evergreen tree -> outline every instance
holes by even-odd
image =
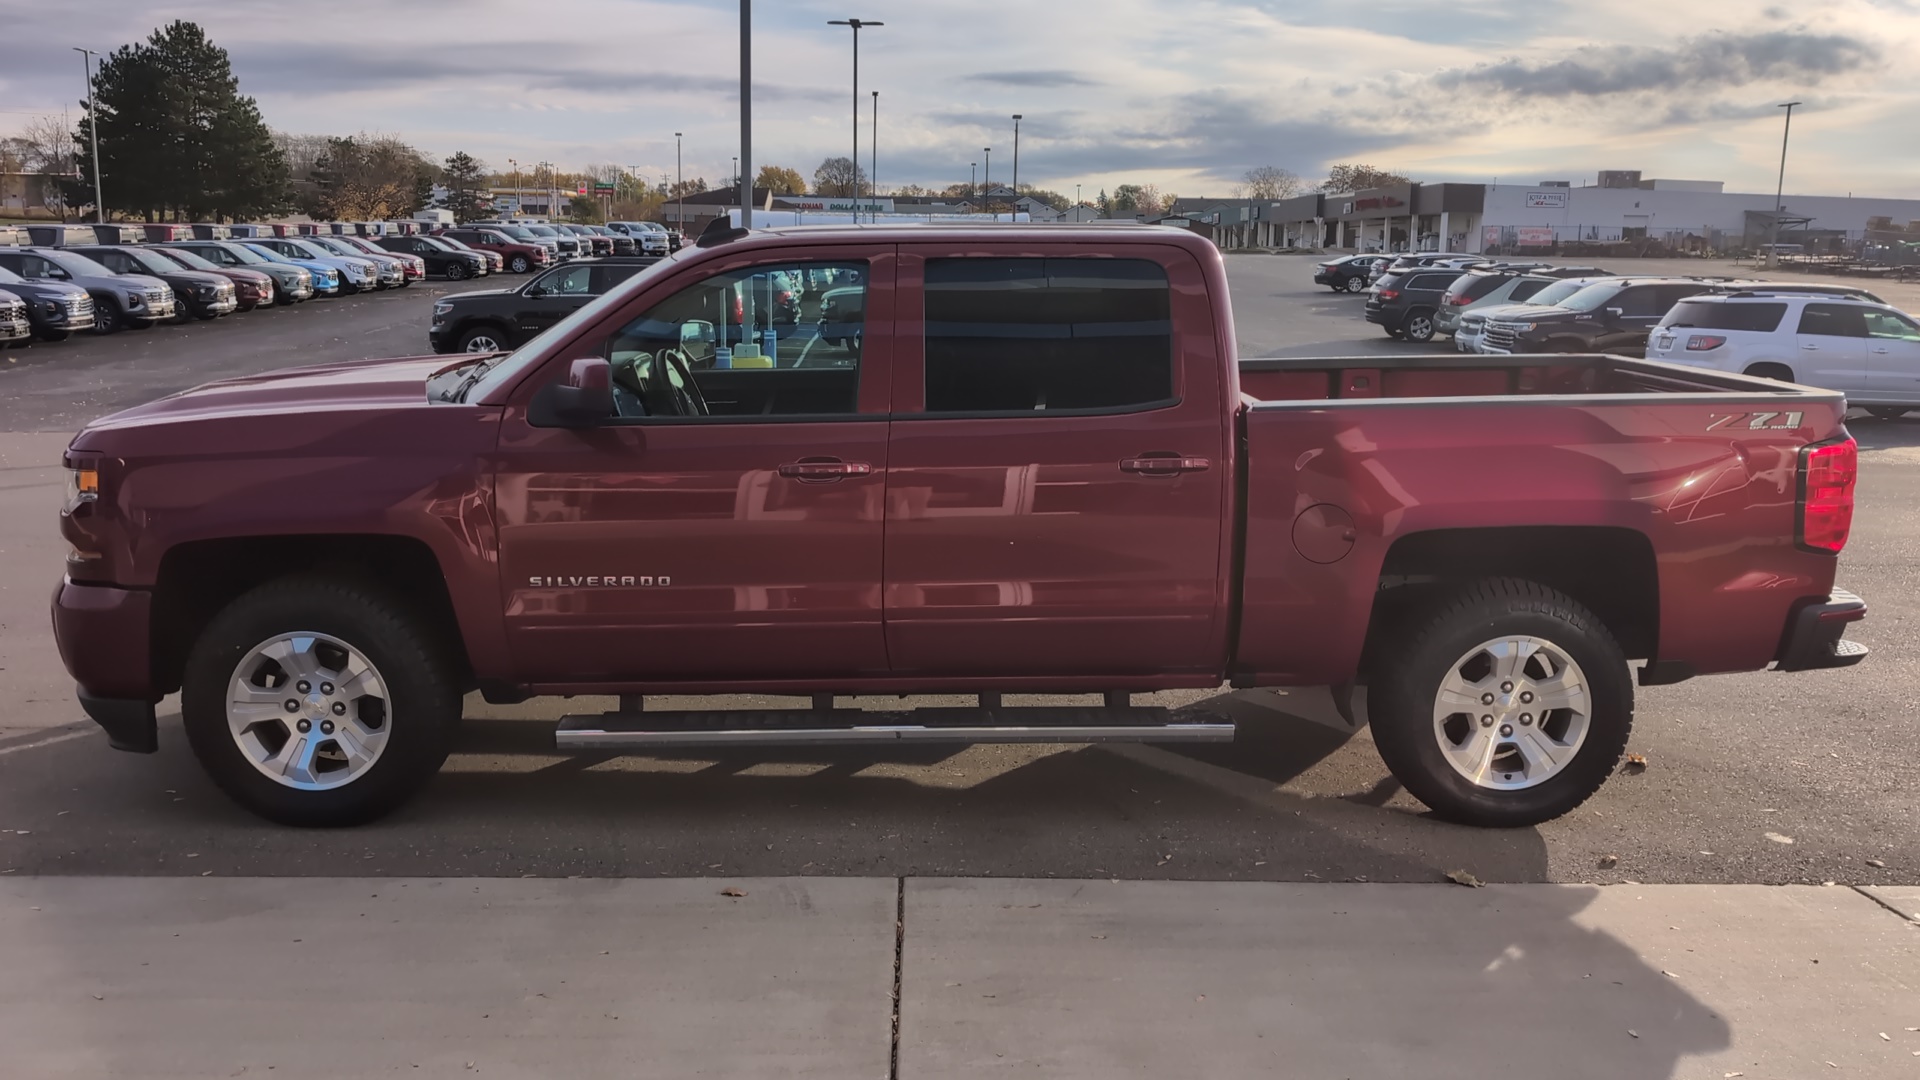
[[[493,212],[486,181],[488,171],[485,164],[464,152],[458,152],[445,159],[443,175],[448,191],[447,206],[454,213],[456,222],[463,223],[491,216]]]

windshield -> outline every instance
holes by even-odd
[[[154,250],[161,255],[191,269],[205,271],[218,272],[220,268],[207,260],[191,251],[177,248],[158,248]]]
[[[68,251],[40,249],[39,253],[49,261],[76,276],[86,276],[109,277],[115,276],[114,272],[103,265],[87,257]]]
[[[1561,280],[1544,288],[1525,301],[1526,304],[1551,306],[1558,305],[1560,301],[1588,287],[1590,283],[1577,280]]]
[[[327,259],[331,254],[309,241],[303,240],[286,239],[281,242],[295,255],[313,259]]]
[[[334,254],[346,254],[351,250],[343,245],[334,237],[312,237],[304,241],[310,245],[326,252]]]
[[[446,251],[456,250],[448,241],[435,237],[417,237],[417,241],[435,250]]]
[[[581,325],[598,319],[608,309],[619,305],[636,292],[645,288],[652,278],[671,272],[687,254],[683,252],[669,256],[646,268],[527,341],[512,353],[499,359],[464,397],[466,401],[480,400],[495,389],[517,380],[548,340],[568,337]]]
[[[0,267],[0,284],[24,284],[26,280],[5,267]]]
[[[1572,311],[1587,312],[1596,310],[1606,305],[1622,290],[1623,286],[1608,284],[1593,284],[1580,290],[1556,305]]]
[[[519,240],[531,240],[536,241],[540,238],[525,227],[513,225],[494,225],[487,227],[491,230]]]
[[[227,251],[242,263],[253,265],[267,264],[273,261],[262,256],[251,246],[244,244],[227,244],[222,246],[222,250]]]
[[[164,257],[148,249],[130,247],[119,249],[134,262],[150,272],[162,274],[176,273],[181,269],[179,265],[172,263]]]
[[[559,234],[553,228],[539,225],[527,225],[525,230],[539,236],[555,236]]]

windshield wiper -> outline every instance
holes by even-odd
[[[455,402],[464,402],[467,395],[477,382],[501,359],[497,357],[477,363],[456,388],[448,395],[447,400]]]

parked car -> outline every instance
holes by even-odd
[[[295,237],[279,236],[251,241],[250,246],[279,254],[291,260],[303,260],[331,268],[341,275],[341,293],[349,295],[363,291],[371,291],[381,287],[380,271],[370,258],[343,255],[315,244],[312,237]]]
[[[353,238],[339,235],[314,235],[301,239],[306,243],[322,251],[339,256],[363,259],[373,264],[377,275],[375,287],[381,289],[406,287],[410,282],[406,264],[400,258],[384,252],[376,254],[363,250],[353,242]]]
[[[23,248],[0,248],[0,265],[30,282],[47,281],[72,284],[84,288],[94,300],[94,331],[105,335],[124,329],[146,329],[158,321],[172,319],[178,314],[174,291],[166,281],[143,273],[118,273],[83,255],[66,248],[27,247]]]
[[[654,228],[654,223],[631,221],[617,221],[607,223],[609,228],[631,237],[638,244],[642,254],[664,256],[670,254],[673,249],[666,231],[664,227]]]
[[[34,336],[34,330],[28,314],[29,303],[26,298],[4,287],[0,287],[0,347],[31,341]]]
[[[1523,302],[1553,283],[1554,279],[1527,273],[1474,269],[1460,276],[1449,285],[1436,310],[1435,319],[1435,333],[1451,336],[1458,332],[1463,318],[1470,311]]]
[[[422,239],[442,247],[446,250],[476,255],[484,260],[488,274],[496,274],[505,272],[505,260],[498,252],[474,248],[441,232],[428,235],[422,235]]]
[[[1376,265],[1389,261],[1387,256],[1369,254],[1347,256],[1317,264],[1313,278],[1314,283],[1329,286],[1333,291],[1354,293],[1364,291],[1370,280],[1372,271]]]
[[[1468,353],[1482,353],[1486,323],[1493,318],[1512,316],[1522,316],[1532,309],[1552,306],[1589,285],[1605,280],[1604,278],[1582,279],[1557,279],[1526,299],[1488,307],[1477,307],[1461,316],[1453,340],[1457,351]]]
[[[219,266],[191,251],[168,244],[148,245],[144,249],[176,263],[185,269],[220,275],[233,284],[236,312],[246,312],[262,305],[273,306],[277,299],[274,278],[268,274],[254,269]]]
[[[233,282],[218,274],[189,269],[159,254],[144,244],[77,246],[70,250],[87,257],[117,273],[150,275],[166,282],[175,294],[179,311],[176,318],[184,322],[188,317],[209,320],[231,314],[238,308],[237,293]]]
[[[1782,291],[1760,287],[1730,293],[1696,295],[1679,301],[1662,318],[1648,340],[1648,359],[1769,378],[1842,392],[1850,405],[1861,406],[1880,419],[1895,419],[1920,405],[1920,326],[1913,317],[1889,305],[1854,296]]]
[[[745,232],[644,271],[511,355],[364,361],[262,372],[170,395],[91,422],[68,445],[61,531],[72,551],[52,602],[55,641],[85,710],[122,750],[158,749],[157,704],[178,690],[179,732],[214,782],[241,805],[281,823],[336,827],[378,818],[424,787],[453,749],[467,692],[510,703],[539,694],[980,694],[979,707],[891,717],[861,710],[721,712],[593,708],[557,723],[554,746],[598,755],[694,745],[1228,740],[1234,721],[1132,705],[1132,694],[1171,688],[1365,686],[1370,739],[1403,788],[1447,821],[1530,827],[1582,804],[1624,755],[1641,687],[1719,672],[1843,668],[1868,654],[1841,636],[1867,605],[1836,587],[1859,463],[1838,392],[1630,359],[1400,358],[1237,360],[1223,256],[1186,230],[1115,229],[1066,237],[1053,225],[899,229],[877,244],[873,228]],[[693,368],[742,279],[810,265],[862,266],[876,256],[926,267],[889,283],[880,348],[815,368],[816,337],[780,341],[802,365]],[[1105,706],[1023,711],[998,697],[1014,687],[1029,693],[1102,693]]]
[[[1644,355],[1649,332],[1675,303],[1684,298],[1715,290],[1717,282],[1702,278],[1621,276],[1590,284],[1550,307],[1533,308],[1523,315],[1490,318],[1480,347],[1484,353],[1604,353],[1636,357]]]
[[[389,249],[380,242],[391,237],[384,234],[376,236],[356,235],[338,236],[333,239],[349,248],[369,256],[399,260],[405,278],[404,285],[416,280],[424,280],[428,273],[426,261],[419,256],[411,253]]]
[[[529,226],[519,223],[488,221],[471,224],[496,231],[517,242],[538,245],[546,249],[551,262],[561,261],[564,256],[558,236],[544,236],[534,232]]]
[[[1430,342],[1437,330],[1436,315],[1448,288],[1464,272],[1458,269],[1432,267],[1389,273],[1379,279],[1369,292],[1365,308],[1366,321],[1382,326],[1389,337],[1420,342]]]
[[[74,332],[92,328],[94,321],[94,301],[86,290],[72,283],[44,278],[29,279],[0,264],[0,287],[24,300],[27,305],[27,316],[34,336],[44,341],[54,342],[64,340]]]
[[[629,257],[573,262],[550,269],[514,289],[463,292],[436,300],[428,335],[434,353],[509,351],[659,260]]]
[[[1589,266],[1567,266],[1539,263],[1491,263],[1475,268],[1482,269],[1518,270],[1533,276],[1559,279],[1576,278],[1597,278],[1613,276],[1615,272]]]
[[[387,251],[409,255],[420,260],[426,273],[457,281],[475,277],[485,277],[489,272],[489,260],[478,252],[458,251],[429,237],[413,236],[385,236],[373,242]]]
[[[555,226],[555,227],[578,238],[584,247],[583,254],[594,256],[609,256],[614,254],[612,241],[600,235],[588,226],[568,223]]]
[[[176,241],[162,246],[162,250],[187,252],[220,270],[246,270],[266,275],[272,281],[274,302],[285,307],[316,296],[315,272],[302,267],[273,261],[235,241],[205,240]],[[324,290],[328,294],[337,290],[337,279]]]
[[[557,245],[559,257],[563,260],[579,258],[591,252],[591,245],[560,226],[534,223],[529,223],[522,226],[530,233],[545,240],[549,240]]]
[[[557,261],[552,249],[534,239],[518,239],[495,227],[480,227],[466,226],[445,231],[441,235],[477,249],[495,252],[503,258],[506,271],[523,275]]]
[[[1416,253],[1403,253],[1377,263],[1371,273],[1371,281],[1378,281],[1387,274],[1422,268],[1445,268],[1464,269],[1486,264],[1489,260],[1480,256],[1448,252],[1420,252]]]
[[[337,267],[311,258],[288,256],[257,241],[236,242],[240,249],[269,263],[304,270],[310,275],[315,297],[329,297],[341,295],[348,291],[344,272]]]
[[[618,256],[632,256],[642,254],[639,244],[631,237],[603,225],[588,226],[593,232],[609,241],[611,245],[611,254]]]

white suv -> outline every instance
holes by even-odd
[[[1895,308],[1860,295],[1809,294],[1758,288],[1726,294],[1697,295],[1677,302],[1650,334],[1647,359],[1779,379],[1844,392],[1850,404],[1863,407],[1876,417],[1891,420],[1920,405],[1920,322]]]

